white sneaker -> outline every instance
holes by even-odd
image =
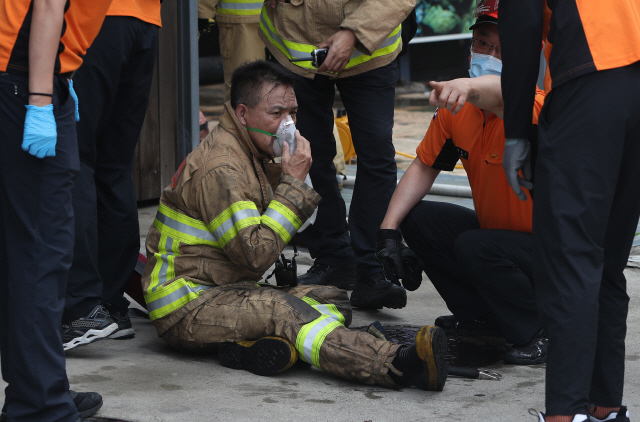
[[[573,417],[572,422],[589,422],[590,420],[588,416],[584,414],[578,414]],[[538,416],[539,420],[539,422],[544,422],[546,421],[544,413],[535,411],[534,409],[529,409],[529,413],[533,415]]]
[[[599,419],[589,414],[589,422],[600,422],[611,421],[630,422],[629,410],[625,406],[621,406],[620,411],[613,411],[608,414],[605,418]]]

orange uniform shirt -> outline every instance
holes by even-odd
[[[82,57],[98,33],[112,0],[75,0],[67,3],[67,7],[65,11],[61,40],[54,70],[55,74],[71,72],[79,68],[82,62]],[[23,0],[0,0],[0,71],[17,74],[28,75],[28,48],[32,14],[32,2]]]
[[[505,140],[503,120],[491,113],[485,120],[483,111],[467,102],[462,110],[454,116],[446,109],[437,109],[427,132],[417,149],[417,155],[423,163],[439,170],[452,171],[459,158],[467,173],[471,188],[476,213],[481,229],[506,229],[530,233],[532,228],[532,200],[520,201],[509,186],[502,165]],[[544,92],[537,91],[532,123],[536,123],[544,100]]]
[[[139,19],[145,22],[153,24],[161,28],[161,7],[160,0],[113,0],[112,4],[107,13],[108,16],[131,16]]]

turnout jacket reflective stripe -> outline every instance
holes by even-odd
[[[260,13],[263,6],[264,0],[198,0],[198,17],[201,19],[215,18],[219,23],[255,23],[259,22]]]
[[[401,30],[401,23],[415,6],[415,0],[395,0],[392,5],[388,2],[380,0],[336,0],[328,1],[306,0],[293,0],[285,3],[278,2],[276,8],[270,7],[266,2],[260,17],[260,37],[280,64],[295,73],[312,79],[318,71],[308,62],[288,62],[292,58],[307,57],[321,43],[341,29],[350,29],[357,38],[356,46],[345,69],[337,75],[332,73],[324,73],[330,76],[339,78],[351,76],[384,66],[394,60],[402,49]]]
[[[297,178],[281,174],[281,166],[272,162],[258,151],[250,140],[248,133],[236,118],[234,111],[227,102],[219,124],[204,141],[187,158],[174,177],[172,184],[163,191],[155,220],[149,231],[146,243],[148,260],[142,279],[143,288],[150,315],[160,335],[172,326],[188,312],[198,306],[200,294],[211,287],[249,280],[258,281],[266,270],[274,263],[285,246],[318,205],[320,196]]]
[[[535,83],[538,73],[541,39],[547,40],[546,51],[550,50],[548,67],[552,90],[573,79],[592,72],[623,67],[640,61],[640,0],[601,1],[597,0],[502,0],[500,4],[500,23],[499,27],[503,62],[502,84],[505,106],[505,133],[507,138],[526,138],[531,128],[530,117]]]

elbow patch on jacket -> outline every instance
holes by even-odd
[[[458,148],[454,144],[451,138],[448,138],[445,142],[440,152],[434,161],[432,167],[437,170],[450,171],[454,170],[454,169],[459,157],[458,154]],[[467,159],[468,157],[462,157]]]

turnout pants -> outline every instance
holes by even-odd
[[[476,213],[472,210],[456,205],[441,202],[422,201],[410,211],[400,227],[407,244],[424,262],[425,272],[454,315],[460,320],[471,320],[482,317],[488,317],[497,323],[506,339],[513,344],[526,344],[537,334],[542,326],[538,315],[532,279],[533,271],[533,255],[531,234],[516,231],[480,229]]]
[[[397,62],[351,77],[333,79],[319,74],[313,79],[297,76],[299,82],[295,88],[298,103],[297,126],[301,134],[310,142],[313,162],[309,172],[314,188],[322,197],[315,223],[306,229],[300,236],[309,249],[311,256],[319,263],[331,265],[345,265],[352,262],[355,254],[359,275],[370,275],[383,270],[374,257],[377,230],[383,219],[397,182],[397,172],[392,134],[394,120],[395,84],[398,78]],[[341,99],[348,113],[349,124],[357,157],[357,174],[349,213],[348,226],[346,222],[346,206],[339,189],[333,160],[336,155],[336,141],[333,135],[335,86],[339,89]]]
[[[69,94],[66,78],[55,77],[53,103],[57,129],[56,156],[39,159],[21,149],[28,94],[28,78],[6,74],[0,74],[0,223],[0,351],[1,357],[2,377],[7,383],[4,407],[9,420],[29,422],[54,421],[75,421],[78,416],[76,407],[68,394],[69,385],[67,380],[61,334],[61,323],[67,279],[73,251],[74,216],[71,201],[73,181],[79,169],[74,112],[75,105]]]
[[[640,214],[640,192],[637,185],[640,178],[640,167],[637,162],[640,155],[640,66],[639,62],[627,67],[590,73],[572,80],[554,89],[546,99],[539,121],[539,147],[535,175],[535,198],[533,212],[533,233],[536,291],[549,341],[548,357],[546,365],[546,407],[548,415],[570,415],[584,412],[589,402],[598,406],[615,407],[621,406],[624,380],[625,342],[629,298],[626,292],[626,280],[623,274]]]
[[[74,87],[79,99],[80,120],[77,124],[81,169],[73,194],[73,206],[76,214],[75,249],[68,285],[64,320],[69,321],[84,316],[102,301],[112,310],[126,310],[129,304],[122,294],[136,263],[140,246],[136,197],[133,179],[133,156],[146,113],[156,55],[157,27],[133,17],[121,16],[107,16],[99,33],[84,59],[83,64],[74,77]]]
[[[243,64],[254,61],[265,59],[265,46],[259,36],[259,22],[251,23],[230,23],[218,21],[219,31],[219,41],[224,73],[225,95],[228,102],[230,99],[230,93],[232,76],[234,71]]]
[[[212,288],[203,293],[206,300],[161,336],[173,347],[186,351],[203,351],[216,349],[216,343],[258,339],[267,336],[276,336],[289,340],[298,350],[300,358],[319,368],[347,379],[367,384],[373,384],[394,388],[398,388],[386,373],[400,345],[378,339],[365,332],[350,330],[346,328],[351,322],[351,309],[347,292],[331,286],[300,286],[284,289],[261,287],[251,282],[241,282],[230,285]]]

